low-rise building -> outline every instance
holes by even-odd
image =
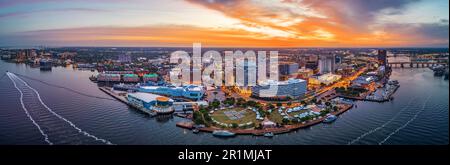
[[[200,100],[203,96],[205,92],[205,91],[202,86],[192,85],[187,85],[183,86],[178,86],[180,87],[172,86],[141,86],[138,90],[141,92],[151,93],[164,95],[172,97],[182,97],[194,100]]]
[[[136,92],[134,93],[128,93],[127,95],[127,99],[129,103],[134,105],[140,108],[144,108],[146,110],[151,111],[155,111],[158,113],[170,113],[174,111],[173,104],[174,101],[171,99],[166,97],[148,93]]]
[[[148,81],[156,82],[158,79],[158,74],[152,73],[151,74],[147,74],[143,75],[143,79],[144,83]]]
[[[119,74],[110,74],[100,73],[97,77],[97,81],[113,82],[120,82],[121,80],[121,75]]]
[[[328,85],[333,83],[341,79],[341,75],[331,74],[333,73],[329,73],[325,74],[316,76],[313,76],[309,79],[309,83],[313,85],[318,85],[323,84]]]

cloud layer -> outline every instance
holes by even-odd
[[[175,19],[171,22],[160,23],[156,21],[144,26],[129,27],[116,21],[111,21],[111,26],[97,25],[82,27],[39,29],[16,32],[4,35],[8,40],[0,38],[0,45],[23,44],[72,45],[127,46],[189,46],[194,42],[201,42],[205,45],[216,46],[238,46],[247,47],[251,46],[290,47],[376,47],[431,46],[448,47],[449,24],[448,19],[448,12],[423,11],[427,21],[405,20],[403,18],[413,15],[415,5],[448,6],[448,1],[437,0],[432,2],[421,0],[185,0],[185,3],[175,2],[187,6],[192,6],[194,18],[201,22],[205,18],[201,15],[219,15],[218,22],[223,19],[226,23],[212,27],[200,23],[187,24]],[[39,9],[22,11],[0,12],[0,20],[23,15],[32,15],[36,13],[51,13],[63,11],[100,13],[106,14],[101,18],[131,12],[126,10],[117,11],[100,7],[85,7],[87,3],[94,3],[83,0],[78,0],[81,6],[69,6],[50,9]],[[13,6],[31,2],[37,4],[44,2],[55,3],[51,0],[38,1],[26,0],[0,1],[0,9],[3,10]],[[143,15],[139,17],[148,18],[165,18],[168,14],[154,15]],[[93,1],[98,4],[106,3],[110,4],[119,3],[119,0],[105,2],[101,0]],[[177,12],[178,5],[172,14],[184,15],[189,13]],[[140,1],[132,1],[136,3],[144,3]],[[154,1],[151,5],[159,5]]]

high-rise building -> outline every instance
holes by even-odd
[[[280,63],[279,66],[279,73],[282,75],[289,75],[293,74],[297,72],[299,68],[299,64],[298,63],[288,62],[283,62],[285,63]]]
[[[380,62],[382,66],[386,66],[387,62],[387,51],[385,50],[378,50],[378,59]]]
[[[335,55],[323,55],[325,56],[320,56],[320,58],[318,64],[319,73],[322,74],[329,73],[333,73],[335,69]]]
[[[118,60],[119,62],[124,63],[128,63],[132,62],[131,56],[127,54],[125,55],[119,55]]]

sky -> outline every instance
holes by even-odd
[[[204,46],[217,47],[449,47],[449,0],[443,0],[126,0],[0,0],[0,46],[107,46],[168,47],[177,46],[190,47],[194,43],[200,43]]]

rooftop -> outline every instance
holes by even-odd
[[[134,93],[129,93],[128,95],[132,96],[133,97],[137,98],[145,102],[149,102],[157,100],[159,98],[165,97],[163,96],[162,96],[154,94],[148,93],[136,92]],[[172,101],[173,103],[173,100],[169,98],[168,99],[167,97],[168,101]]]
[[[264,81],[266,82],[262,82],[259,84],[263,86],[268,85],[285,85],[297,83],[303,82],[307,82],[305,80],[301,79],[296,79],[291,78],[291,79],[286,80],[288,81],[284,81],[268,80]]]

